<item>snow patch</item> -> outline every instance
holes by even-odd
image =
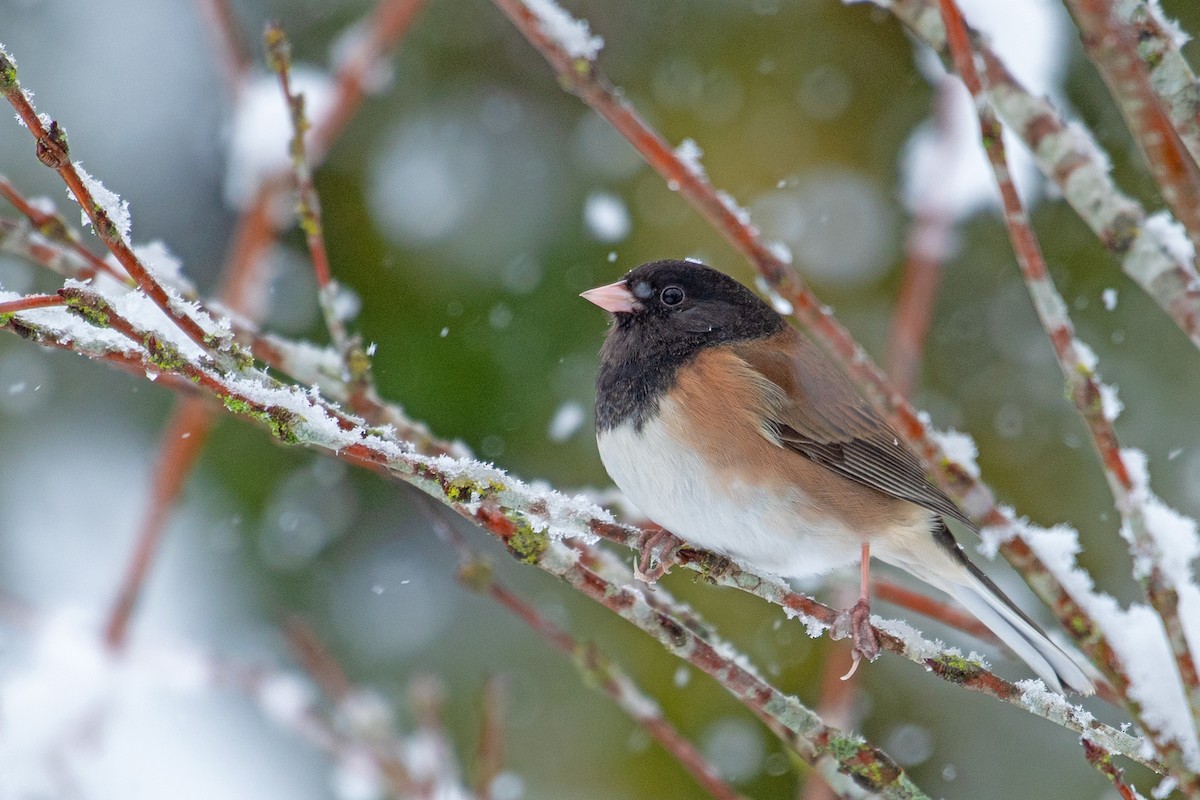
[[[538,19],[540,31],[554,41],[570,58],[583,58],[590,61],[595,59],[605,42],[602,37],[591,34],[588,21],[574,18],[553,0],[523,0],[525,5]]]
[[[120,196],[105,187],[100,181],[89,174],[83,167],[82,162],[73,162],[75,169],[91,196],[94,203],[104,211],[110,222],[114,225],[123,241],[128,242],[131,229],[131,220],[128,203],[122,200]],[[90,225],[91,221],[86,209],[81,209],[81,224],[86,227]],[[68,189],[68,196],[75,200],[74,196]]]

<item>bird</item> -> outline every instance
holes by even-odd
[[[1095,687],[1076,659],[1056,644],[966,556],[945,522],[952,518],[978,534],[978,527],[926,475],[917,456],[815,343],[744,285],[719,270],[691,260],[661,260],[642,264],[616,282],[585,291],[580,296],[610,313],[613,320],[601,348],[595,399],[596,440],[601,462],[616,485],[645,516],[679,540],[787,578],[807,578],[860,562],[861,594],[849,613],[855,670],[862,656],[871,661],[879,652],[870,624],[869,567],[871,556],[899,568],[954,598],[992,631],[1053,690],[1091,694]],[[643,546],[643,568],[647,567],[649,547]]]

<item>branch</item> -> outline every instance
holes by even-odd
[[[1104,401],[1104,389],[1094,375],[1095,358],[1076,337],[1066,307],[1051,278],[1008,167],[1001,126],[984,99],[984,87],[977,72],[966,26],[954,0],[939,0],[954,64],[976,103],[981,137],[1002,199],[1004,217],[1019,265],[1041,323],[1051,342],[1071,396],[1092,439],[1117,508],[1130,538],[1135,557],[1149,559],[1150,567],[1140,578],[1145,592],[1164,623],[1184,687],[1194,725],[1200,723],[1200,682],[1178,613],[1178,592],[1164,568],[1164,556],[1158,545],[1165,533],[1148,531],[1144,506],[1135,495],[1136,487],[1111,422],[1115,414]],[[1122,692],[1131,715],[1150,732],[1161,756],[1175,767],[1175,775],[1185,784],[1200,789],[1200,780],[1184,764],[1177,742],[1169,741],[1162,728],[1148,724],[1146,710],[1126,692]],[[1099,666],[1115,684],[1124,678],[1106,663]]]
[[[252,60],[248,55],[242,42],[234,11],[229,0],[199,0],[201,14],[207,24],[213,39],[213,44],[219,56],[215,59],[224,69],[229,90],[234,94],[240,91],[252,65]]]
[[[944,263],[951,248],[953,221],[944,202],[920,196],[909,204],[913,214],[906,237],[904,271],[897,305],[892,318],[886,358],[887,373],[896,390],[910,398],[921,368],[923,350],[933,316],[937,292],[942,278]],[[941,150],[946,150],[950,141],[948,126],[950,99],[947,82],[945,78],[935,91],[934,108],[931,115],[936,146]]]
[[[76,277],[86,280],[101,272],[108,274],[119,282],[134,285],[128,276],[116,270],[111,264],[95,255],[81,242],[80,238],[68,225],[61,215],[40,208],[23,196],[4,176],[0,176],[0,192],[30,223],[36,231],[50,241],[59,243],[70,249],[79,258],[87,264]]]
[[[1085,126],[1069,121],[1044,98],[1032,95],[1017,81],[999,57],[985,45],[977,45],[985,66],[988,100],[1009,127],[1030,150],[1043,174],[1062,192],[1066,200],[1120,264],[1122,270],[1149,295],[1195,345],[1200,348],[1200,281],[1193,264],[1194,255],[1175,245],[1186,238],[1173,232],[1179,227],[1166,211],[1150,216],[1138,202],[1121,191],[1111,179],[1109,160]],[[872,0],[893,13],[909,30],[946,60],[950,60],[943,23],[932,0],[894,0],[884,3]]]
[[[504,723],[508,698],[508,682],[503,676],[489,675],[485,680],[482,693],[480,729],[477,751],[477,761],[475,771],[475,791],[479,800],[493,800],[492,785],[503,768],[504,746]]]
[[[497,578],[488,562],[476,554],[438,512],[432,500],[425,495],[418,495],[415,501],[438,536],[456,551],[459,559],[458,580],[467,588],[487,596],[515,615],[550,645],[568,657],[580,673],[585,685],[599,687],[636,723],[687,771],[705,791],[718,800],[740,800],[740,795],[721,779],[715,768],[704,758],[703,754],[666,719],[657,703],[642,691],[619,664],[603,654],[596,646],[579,642],[565,630],[557,626]],[[483,798],[488,782],[480,780],[477,784],[479,794]]]
[[[130,621],[162,540],[177,497],[202,451],[214,421],[213,404],[205,398],[185,397],[179,399],[164,430],[153,475],[147,511],[139,529],[134,548],[104,629],[105,642],[112,652],[121,651],[126,645]]]
[[[368,415],[373,407],[364,397],[374,394],[370,360],[358,337],[350,337],[337,308],[339,285],[333,280],[325,240],[319,199],[314,184],[305,144],[305,134],[309,127],[303,96],[292,93],[290,77],[291,63],[290,44],[281,28],[270,23],[265,34],[268,61],[278,76],[281,89],[290,112],[293,130],[290,148],[292,166],[299,196],[298,213],[300,227],[304,231],[318,285],[318,303],[333,344],[340,355],[344,366],[344,379],[351,388],[349,406],[357,412]]]
[[[93,229],[127,272],[154,303],[194,344],[211,357],[223,372],[235,372],[247,367],[246,357],[237,350],[229,336],[211,320],[188,310],[182,300],[168,291],[133,251],[127,241],[129,226],[127,206],[79,167],[79,163],[70,161],[67,135],[58,124],[35,112],[28,95],[20,86],[15,64],[7,52],[0,48],[0,91],[16,110],[18,116],[34,137],[39,160],[58,173],[92,224]]]

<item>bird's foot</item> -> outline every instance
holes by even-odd
[[[640,558],[635,568],[635,577],[648,584],[652,584],[665,575],[678,561],[678,550],[684,543],[667,530],[660,527],[644,530],[639,539]]]
[[[873,661],[880,653],[879,639],[870,623],[870,607],[869,600],[863,596],[852,607],[841,613],[836,626],[843,629],[849,628],[848,634],[851,641],[853,662],[850,669],[841,679],[848,680],[856,671],[862,659]]]

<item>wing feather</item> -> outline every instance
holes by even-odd
[[[733,346],[743,360],[777,388],[770,413],[769,427],[780,445],[850,480],[957,520],[976,530],[975,524],[927,477],[919,459],[812,342],[791,327],[773,337],[777,346],[764,347],[762,341]]]

